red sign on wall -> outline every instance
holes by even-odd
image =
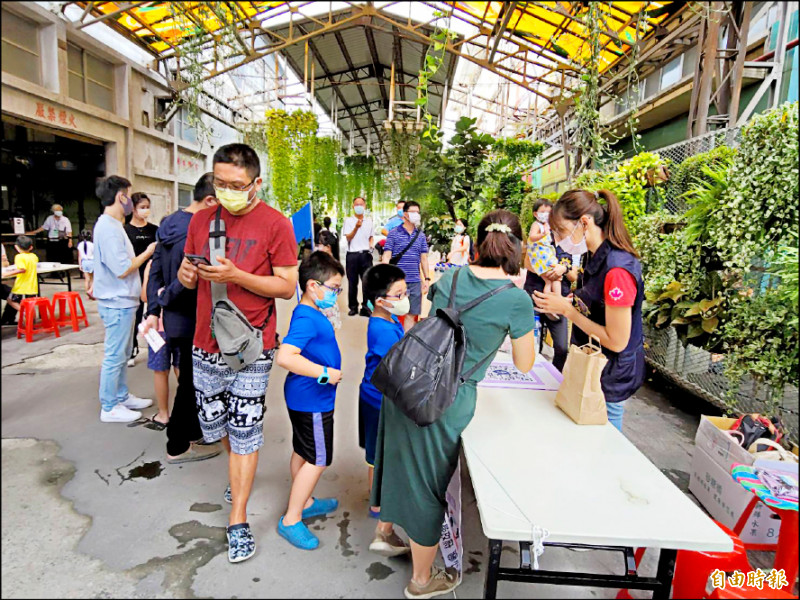
[[[37,102],[36,107],[35,116],[48,121],[77,129],[77,126],[74,114],[65,110],[56,111],[55,107],[51,105],[46,105],[41,102]]]

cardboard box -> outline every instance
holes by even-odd
[[[701,449],[721,467],[726,473],[730,473],[732,465],[737,463],[752,465],[755,457],[738,444],[736,439],[726,433],[737,419],[725,417],[714,417],[702,415],[696,434],[695,441],[696,448]]]
[[[733,479],[728,471],[718,464],[718,457],[712,457],[699,446],[694,451],[689,489],[715,520],[732,529],[751,500],[754,496]],[[780,521],[776,514],[759,501],[750,515],[740,536],[742,540],[750,549],[773,550],[777,543],[780,527]],[[797,466],[789,463],[779,463],[772,461],[759,461],[759,465],[771,468],[778,467],[782,470],[791,469],[797,474]]]

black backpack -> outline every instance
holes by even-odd
[[[515,287],[512,281],[503,285],[458,308],[454,308],[457,281],[462,269],[458,268],[454,274],[447,308],[438,309],[435,315],[421,321],[390,349],[376,368],[371,379],[372,384],[407,416],[418,425],[425,427],[436,421],[452,403],[460,386],[493,357],[493,352],[465,373],[461,374],[466,352],[466,334],[460,319],[460,315],[500,292]]]

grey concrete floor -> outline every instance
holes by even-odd
[[[276,366],[269,386],[265,435],[253,492],[247,508],[258,546],[254,558],[232,566],[226,556],[227,506],[221,497],[227,482],[225,455],[200,463],[169,465],[165,460],[165,433],[99,422],[97,391],[104,332],[94,303],[84,298],[91,326],[76,332],[64,329],[59,340],[50,335],[28,344],[7,327],[2,332],[2,597],[70,597],[399,598],[410,576],[409,558],[384,559],[367,551],[376,522],[367,517],[367,474],[362,451],[357,444],[357,389],[363,370],[367,318],[346,316],[345,293],[340,299],[344,325],[339,334],[345,375],[337,395],[334,462],[321,479],[317,494],[338,496],[341,506],[334,515],[316,520],[312,527],[322,543],[313,553],[295,549],[277,535],[276,525],[288,499],[291,430],[282,393],[284,372]],[[687,492],[694,433],[701,413],[712,410],[686,394],[658,382],[646,384],[627,406],[624,433],[683,491]],[[454,595],[461,598],[482,596],[487,549],[467,471],[463,469],[463,525],[466,569],[463,582]],[[540,561],[541,567],[621,572],[622,560],[615,554],[548,549]],[[499,583],[499,597],[550,597],[613,598],[618,590]],[[153,397],[153,380],[143,352],[129,371],[130,390],[142,397]],[[279,333],[286,334],[293,302],[279,302]],[[643,572],[654,575],[656,555],[646,553]],[[510,566],[519,558],[511,543],[503,556]],[[64,289],[44,285],[43,296]]]

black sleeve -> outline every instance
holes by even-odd
[[[158,290],[165,287],[165,280],[163,270],[163,266],[164,262],[162,257],[163,245],[159,243],[156,247],[153,257],[147,284],[147,288],[146,292],[147,298],[147,316],[153,315],[157,316],[161,316],[161,306],[159,302]]]

